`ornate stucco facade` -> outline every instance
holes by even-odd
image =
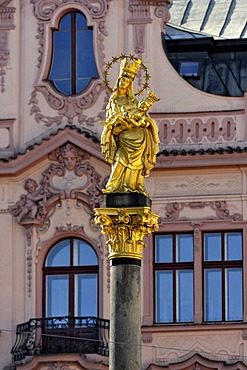
[[[145,183],[152,200],[152,211],[160,216],[159,233],[191,233],[194,238],[194,261],[198,263],[194,271],[194,305],[193,324],[155,324],[154,285],[154,235],[145,240],[142,267],[142,369],[157,369],[167,367],[176,369],[209,368],[246,368],[247,348],[247,273],[246,269],[247,197],[247,98],[218,96],[199,91],[182,79],[169,62],[163,50],[161,37],[170,18],[168,6],[172,0],[129,1],[119,0],[0,0],[0,221],[1,229],[0,252],[0,369],[37,370],[56,370],[108,369],[108,356],[66,353],[28,356],[13,363],[11,352],[15,342],[17,325],[44,316],[44,261],[51,247],[65,238],[78,238],[90,244],[98,257],[98,317],[109,320],[110,273],[106,238],[94,222],[94,209],[105,206],[102,191],[108,179],[110,168],[101,155],[100,138],[102,127],[98,122],[104,119],[106,106],[109,96],[102,81],[105,65],[114,55],[134,54],[145,62],[151,75],[150,86],[160,99],[149,112],[159,126],[160,150],[155,168]],[[243,309],[242,320],[234,322],[205,323],[203,319],[202,236],[205,231],[241,231],[243,236]],[[93,32],[93,47],[98,76],[81,94],[66,96],[56,91],[48,79],[52,53],[52,33],[65,13],[73,10],[82,12]],[[110,83],[115,80],[114,69],[110,73]]]

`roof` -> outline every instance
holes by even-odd
[[[178,26],[181,33],[181,38],[186,37],[199,37],[194,35],[199,32],[201,36],[205,35],[229,39],[247,38],[247,4],[246,0],[173,0],[173,4],[170,9],[171,18],[168,24],[174,27]],[[169,38],[169,28],[167,34]],[[174,34],[174,29],[172,31]]]
[[[27,167],[34,166],[35,163],[39,163],[41,159],[49,153],[67,142],[70,142],[98,158],[104,160],[100,152],[100,147],[98,138],[91,133],[80,127],[73,125],[65,125],[64,127],[54,128],[34,139],[30,142],[26,144],[22,150],[11,154],[5,157],[1,155],[0,160],[0,175],[15,175],[24,171]]]

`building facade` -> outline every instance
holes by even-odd
[[[102,191],[110,174],[110,167],[101,155],[100,140],[109,91],[103,83],[106,67],[110,62],[108,86],[113,86],[117,73],[119,56],[132,54],[142,59],[151,77],[150,88],[161,99],[151,107],[151,115],[159,127],[160,150],[155,168],[147,179],[146,186],[152,201],[152,211],[159,215],[159,231],[147,239],[142,262],[142,369],[245,369],[247,356],[247,236],[247,164],[246,97],[244,86],[236,79],[246,76],[245,63],[241,63],[241,74],[228,74],[239,88],[237,94],[226,94],[227,89],[206,92],[199,83],[192,86],[187,76],[180,73],[178,67],[182,62],[200,61],[177,54],[184,48],[168,50],[165,39],[177,37],[183,43],[182,33],[188,41],[188,27],[201,37],[193,37],[196,41],[204,39],[203,30],[211,37],[219,37],[221,42],[236,38],[241,39],[238,44],[244,45],[245,29],[241,28],[239,35],[224,35],[230,28],[230,20],[246,21],[245,2],[217,1],[195,1],[148,0],[144,1],[128,0],[0,0],[0,220],[1,230],[0,255],[0,368],[22,370],[61,370],[108,369],[110,269],[106,239],[94,222],[94,209],[105,205]],[[214,34],[210,26],[215,9],[221,16],[221,28]],[[204,17],[198,28],[190,22],[194,8]],[[216,68],[219,81],[228,86],[224,68]],[[145,87],[145,68],[137,81],[136,90]],[[207,75],[207,86],[213,86],[214,78]]]

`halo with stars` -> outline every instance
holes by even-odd
[[[122,60],[126,58],[133,61],[134,60],[138,60],[140,59],[131,54],[129,55],[122,54],[118,57],[114,56],[112,57],[111,61],[108,62],[103,73],[103,82],[106,87],[110,92],[111,93],[113,92],[113,88],[110,87],[108,78],[109,74],[109,71],[113,66],[116,63],[120,60]],[[149,82],[150,76],[148,72],[148,68],[145,66],[143,62],[141,62],[140,67],[141,65],[141,68],[144,72],[144,81],[142,84],[140,90],[139,88],[135,94],[136,95],[141,95],[145,91],[144,90],[149,88]]]

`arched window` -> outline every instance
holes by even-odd
[[[44,284],[44,303],[43,312],[45,317],[72,316],[98,316],[98,258],[93,248],[86,242],[80,239],[70,238],[61,241],[51,248],[46,257],[43,268]]]
[[[88,86],[93,78],[98,78],[97,68],[96,67],[93,48],[93,31],[92,27],[88,27],[86,17],[81,13],[77,11],[73,11],[65,14],[60,21],[58,30],[53,31],[53,50],[52,61],[50,71],[48,78],[59,92],[65,95],[79,94]]]

